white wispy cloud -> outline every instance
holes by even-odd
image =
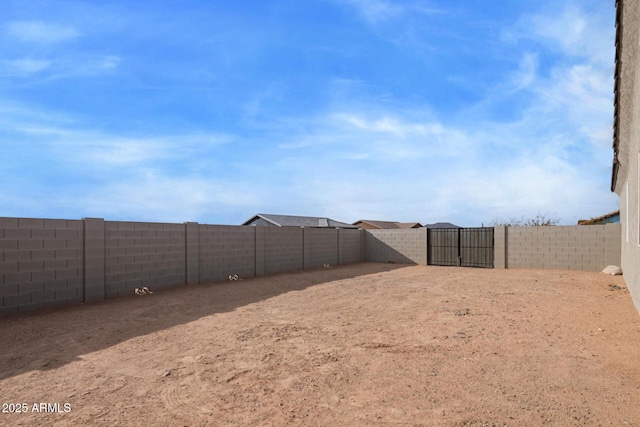
[[[525,52],[519,63],[519,68],[512,76],[512,81],[511,83],[513,87],[511,94],[528,87],[535,81],[537,75],[538,63],[538,55],[531,52]]]
[[[88,194],[83,195],[78,202],[92,215],[108,218],[127,218],[137,220],[141,219],[171,222],[200,221],[204,218],[210,218],[215,215],[221,218],[230,215],[236,215],[240,212],[249,212],[261,205],[261,201],[250,183],[224,179],[189,176],[172,176],[155,170],[143,170],[139,174],[107,184]]]
[[[117,67],[122,60],[121,56],[113,55],[106,55],[100,56],[95,58],[88,63],[89,68],[102,69],[113,69]]]
[[[222,133],[180,133],[165,135],[139,136],[127,136],[116,133],[90,129],[80,118],[14,104],[0,104],[0,132],[13,134],[17,139],[27,138],[34,143],[50,147],[51,152],[59,156],[59,161],[80,164],[91,169],[102,170],[106,168],[113,168],[146,165],[158,160],[175,159],[196,156],[199,151],[203,151],[233,142],[233,136]]]
[[[21,58],[23,59],[8,60],[2,61],[2,67],[3,71],[0,71],[0,75],[9,76],[29,76],[47,69],[51,66],[51,61],[47,60],[40,60],[28,58]]]
[[[518,218],[548,211],[567,224],[611,210],[617,199],[606,190],[610,163],[613,49],[610,23],[589,13],[589,7],[569,2],[520,19],[477,56],[500,57],[495,83],[481,81],[460,69],[460,77],[474,84],[472,100],[442,112],[430,94],[416,90],[415,96],[402,96],[400,86],[386,86],[366,71],[345,73],[328,84],[327,98],[309,100],[313,108],[303,107],[285,117],[273,112],[271,106],[288,100],[297,89],[285,79],[265,83],[237,102],[241,124],[220,122],[200,124],[202,132],[185,129],[154,131],[154,117],[145,132],[114,131],[97,119],[64,114],[63,109],[41,110],[32,105],[0,105],[0,130],[7,144],[0,144],[0,153],[21,152],[23,164],[36,163],[49,166],[32,174],[0,175],[19,184],[0,190],[0,203],[34,212],[34,200],[45,200],[56,209],[65,209],[71,218],[84,215],[138,220],[238,222],[257,212],[323,215],[349,222],[362,218],[428,222],[451,221],[466,225],[486,224],[494,218]],[[6,25],[8,39],[33,43],[32,51],[0,59],[4,72],[52,79],[115,75],[128,56],[119,54],[117,45],[107,54],[64,50],[61,42],[80,37],[78,30],[34,21]],[[342,3],[372,28],[377,40],[412,54],[432,22],[416,19],[415,13],[436,14],[420,1],[350,0]],[[519,53],[504,60],[503,47]],[[28,198],[18,195],[19,188],[30,188]],[[235,133],[216,132],[216,126]],[[206,109],[204,102],[190,107]],[[188,117],[188,110],[173,110]],[[474,37],[465,32],[455,37]]]
[[[435,118],[428,110],[393,109],[381,103],[338,108],[302,126],[282,148],[301,152],[288,161],[287,172],[294,182],[310,183],[314,191],[304,186],[296,190],[296,200],[323,211],[351,213],[352,217],[339,219],[354,221],[365,213],[372,218],[428,222],[456,217],[465,225],[488,224],[494,218],[531,217],[540,212],[548,212],[566,224],[572,224],[582,217],[611,209],[616,200],[606,189],[606,164],[610,163],[606,150],[595,142],[611,128],[606,118],[610,103],[605,70],[596,64],[589,68],[571,67],[559,66],[547,76],[537,74],[537,54],[524,54],[509,86],[513,88],[528,88],[521,113],[510,121],[496,121],[472,114],[458,116],[451,122]],[[483,101],[486,109],[496,107]]]
[[[249,118],[252,119],[264,113],[265,109],[269,110],[272,104],[281,102],[289,89],[287,84],[275,82],[272,82],[263,89],[254,95],[250,102],[248,102],[245,108],[246,113]]]
[[[182,222],[213,217],[216,212],[223,218],[247,211],[249,206],[260,206],[260,199],[253,191],[261,186],[245,180],[236,180],[232,168],[221,161],[218,149],[234,140],[230,135],[214,133],[190,133],[148,136],[124,136],[120,134],[88,129],[84,121],[35,109],[31,112],[19,105],[0,105],[3,117],[0,121],[0,132],[14,141],[13,164],[48,164],[35,174],[12,175],[11,180],[15,188],[0,192],[0,203],[12,205],[4,214],[20,215],[20,211],[44,212],[54,210],[68,217],[94,216],[107,218]],[[5,145],[0,148],[0,153],[7,155],[12,152],[12,145]],[[33,200],[46,200],[46,209],[39,208]]]
[[[396,4],[389,1],[381,0],[344,0],[344,2],[354,8],[362,18],[371,24],[376,24],[384,22],[394,18],[402,14],[403,10],[402,6]]]
[[[553,13],[550,9],[544,13],[522,17],[515,26],[504,31],[505,40],[513,44],[521,40],[534,41],[542,49],[562,54],[562,58],[551,65],[546,65],[547,69],[546,75],[538,75],[528,80],[528,88],[532,90],[535,97],[532,102],[528,114],[532,117],[541,117],[545,120],[562,120],[565,126],[556,128],[558,135],[573,131],[576,138],[586,138],[587,142],[603,147],[610,145],[613,114],[613,91],[614,43],[611,25],[603,16],[591,13],[587,8],[574,3],[566,3],[560,13]]]
[[[16,21],[5,24],[3,29],[9,43],[0,55],[0,77],[20,77],[24,78],[33,77],[35,83],[39,84],[45,81],[52,81],[60,79],[80,77],[91,77],[108,73],[118,68],[123,59],[122,56],[111,53],[101,53],[86,49],[79,45],[71,49],[64,43],[82,37],[81,33],[73,26],[33,20],[34,21]]]
[[[558,13],[558,3],[553,3],[544,12],[532,15],[527,15],[520,18],[514,27],[503,30],[502,34],[505,41],[516,42],[522,39],[534,40],[543,44],[548,49],[578,58],[585,58],[589,60],[609,65],[614,59],[612,49],[614,45],[614,39],[613,31],[610,31],[612,23],[600,14],[591,13],[586,6],[578,2],[568,2],[563,4]],[[615,6],[612,4],[612,12]]]
[[[354,9],[358,15],[368,23],[372,25],[377,25],[407,17],[408,15],[419,16],[424,16],[441,15],[446,13],[445,9],[434,7],[428,2],[418,0],[412,1],[371,0],[334,0],[347,5]]]
[[[383,162],[394,162],[405,159],[416,159],[439,156],[448,157],[460,150],[468,152],[473,148],[465,134],[457,129],[447,126],[429,117],[428,113],[416,110],[411,112],[393,111],[383,111],[381,106],[371,106],[371,109],[359,109],[355,107],[349,110],[327,112],[326,115],[310,119],[302,130],[290,137],[288,142],[277,145],[282,149],[301,149],[320,148],[340,153],[340,158],[361,159],[378,159]]]
[[[228,143],[232,140],[231,136],[220,134],[182,134],[165,136],[145,137],[123,137],[119,135],[101,133],[83,130],[68,132],[57,132],[60,136],[57,141],[51,143],[55,152],[68,162],[74,162],[98,170],[117,168],[127,168],[152,164],[158,161],[175,161],[193,156],[197,159],[198,152],[205,151]]]
[[[587,57],[592,61],[610,63],[614,59],[611,50],[614,41],[613,36],[603,37],[603,34],[612,34],[611,30],[607,32],[605,27],[612,24],[604,20],[601,15],[592,14],[585,10],[574,5],[567,5],[561,14],[538,16],[532,18],[532,31],[547,40],[552,48],[560,46],[567,53],[577,57]]]
[[[80,32],[73,27],[38,21],[19,21],[7,23],[7,33],[11,36],[22,41],[35,43],[48,44],[58,43],[76,38],[80,36]]]
[[[547,108],[556,110],[558,114],[566,117],[577,131],[591,142],[604,146],[610,146],[612,137],[613,105],[613,83],[612,72],[607,69],[598,68],[592,64],[578,64],[570,67],[554,70],[551,80],[544,86],[540,87],[540,95],[542,100],[547,102]]]
[[[22,78],[37,77],[36,83],[40,83],[44,81],[50,81],[82,77],[94,77],[107,75],[117,69],[123,58],[115,55],[98,56],[94,55],[86,56],[75,54],[69,55],[60,54],[55,60],[45,59],[22,58],[0,61],[0,77],[18,77]]]

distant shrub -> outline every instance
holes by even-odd
[[[533,218],[525,219],[524,215],[520,220],[513,218],[506,220],[497,218],[493,220],[493,226],[506,226],[510,227],[517,226],[556,226],[560,222],[560,218],[551,218],[548,213],[543,214],[539,213]]]

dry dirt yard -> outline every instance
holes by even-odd
[[[60,311],[0,319],[0,400],[3,404],[0,426],[211,426],[226,425],[285,426],[507,426],[640,425],[640,319],[621,278],[592,273],[543,270],[500,270],[382,264],[361,264],[215,284],[190,286]],[[25,404],[26,413],[7,413]]]

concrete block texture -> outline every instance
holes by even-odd
[[[502,269],[507,268],[507,226],[494,226],[494,268],[498,269]]]
[[[255,236],[255,276],[261,276],[265,274],[265,227],[254,226]]]
[[[185,222],[185,228],[186,268],[186,284],[198,284],[200,280],[199,275],[199,225],[195,222]]]
[[[303,258],[303,228],[295,227],[265,227],[265,274],[299,270],[304,269]]]
[[[256,228],[251,226],[200,225],[198,234],[199,242],[199,273],[201,282],[226,280],[231,275],[237,275],[241,278],[246,277],[253,277],[256,273]]]
[[[303,260],[305,269],[323,267],[326,263],[333,266],[338,265],[338,254],[339,250],[338,229],[308,228],[303,228],[304,255]]]
[[[609,264],[620,265],[620,224],[609,224],[592,226],[517,227],[494,227],[494,268],[557,268],[588,271],[599,271]],[[427,250],[426,229],[409,230],[364,230],[364,260],[369,262],[426,263]]]
[[[364,260],[368,262],[381,262],[404,263],[427,265],[427,228],[419,228],[417,229],[370,230],[364,230],[364,245],[365,249]]]
[[[13,313],[50,306],[63,306],[131,294],[135,287],[147,286],[158,289],[191,283],[226,280],[230,274],[245,277],[319,267],[325,264],[336,265],[366,261],[427,264],[427,229],[391,230],[360,230],[206,225],[190,222],[181,224],[114,221],[92,218],[73,220],[18,218],[0,217],[0,313]],[[591,226],[531,227],[495,227],[495,268],[554,268],[598,271],[610,264],[620,265],[621,230],[620,224]]]
[[[364,232],[363,230],[343,229],[338,229],[338,234],[339,248],[338,253],[339,259],[338,263],[342,265],[361,262],[363,259],[363,236]]]
[[[144,223],[124,221],[104,221],[105,236],[105,254],[104,258],[105,272],[105,297],[112,297],[134,292],[135,287],[146,286],[152,288],[162,288],[186,284],[187,265],[186,240],[186,224],[162,223]],[[149,278],[144,280],[135,278],[135,272],[149,272]],[[143,255],[149,255],[149,261],[153,256],[154,262],[146,261]]]
[[[600,271],[609,264],[620,265],[620,253],[621,241],[620,224],[538,227],[508,227],[506,231],[506,256],[508,268],[557,268],[587,271]],[[496,252],[498,243],[496,236]]]
[[[104,284],[105,262],[105,226],[104,219],[100,218],[85,218],[84,223],[84,251],[83,255],[84,267],[84,282],[85,288],[88,286],[101,288],[103,292],[92,292],[88,293],[83,291],[82,294],[86,302],[99,301],[104,299]]]
[[[207,225],[190,222],[180,224],[120,221],[106,221],[101,218],[85,218],[81,220],[19,218],[0,217],[0,314],[14,313],[46,307],[62,307],[132,294],[135,287],[148,286],[155,290],[191,283],[226,280],[230,274],[245,277],[319,267],[325,264],[336,265],[362,261],[364,254],[363,230],[358,230]]]
[[[3,237],[0,247],[0,273],[0,288],[7,290],[13,286],[17,288],[15,293],[2,299],[1,307],[22,307],[28,305],[32,308],[37,308],[44,299],[55,299],[51,290],[47,286],[60,280],[67,286],[67,279],[77,278],[83,261],[83,254],[78,249],[82,244],[83,235],[82,228],[83,221],[75,220],[42,219],[30,218],[0,218],[0,233]],[[69,240],[72,236],[74,248],[68,249]],[[71,231],[73,235],[59,235]]]

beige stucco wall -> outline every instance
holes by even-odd
[[[615,191],[620,196],[621,218],[621,261],[625,280],[636,306],[640,312],[640,249],[639,218],[639,179],[638,166],[640,154],[640,58],[638,54],[640,46],[640,0],[626,0],[622,2],[621,28],[621,41],[618,46],[618,61],[620,69],[618,77],[618,120],[619,144],[618,157],[620,165]]]

